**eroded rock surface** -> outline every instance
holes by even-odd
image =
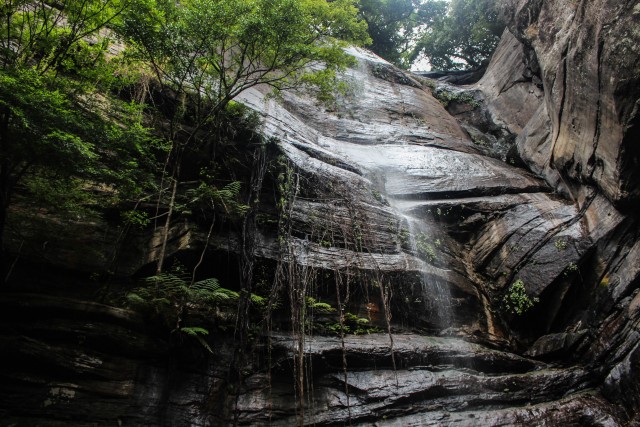
[[[214,356],[175,354],[164,338],[133,313],[93,303],[21,294],[3,297],[1,414],[8,424],[70,425],[103,424],[146,425],[291,425],[295,423],[409,425],[634,425],[638,423],[640,379],[640,230],[636,214],[624,208],[637,200],[637,103],[637,2],[592,1],[504,1],[511,9],[511,24],[482,81],[467,89],[482,106],[469,105],[454,118],[419,81],[365,51],[353,49],[359,65],[343,75],[351,90],[331,107],[319,104],[306,94],[286,94],[278,102],[258,89],[244,93],[241,100],[262,115],[264,135],[277,138],[294,181],[285,254],[277,229],[259,228],[254,252],[261,260],[284,261],[324,274],[345,275],[362,291],[350,307],[385,310],[376,293],[383,285],[392,291],[389,326],[382,315],[366,314],[374,325],[392,332],[358,336],[293,336],[285,331],[261,338],[239,381],[230,380],[228,368],[236,345],[230,337],[213,337]],[[69,225],[71,237],[55,244],[46,262],[71,269],[101,264],[115,257],[110,242],[118,232],[98,223]],[[476,131],[514,137],[519,154],[531,171],[494,159],[474,137]],[[133,257],[121,269],[130,275],[157,256],[157,238],[143,233],[131,241]],[[194,224],[182,223],[173,226],[169,252],[203,247],[207,235]],[[504,300],[515,280],[523,281],[529,297],[540,299],[531,310],[519,316],[505,309]],[[73,230],[104,236],[94,252],[65,254],[83,239]],[[218,251],[238,252],[240,238],[233,234],[214,236],[211,243]],[[306,365],[304,419],[295,385],[300,359]],[[29,243],[43,247],[57,233],[45,230]]]
[[[550,123],[550,131],[543,144],[548,155],[537,158],[526,154],[531,154],[528,141],[520,143],[521,151],[540,168],[547,162],[565,177],[581,182],[595,183],[614,204],[638,204],[638,164],[639,154],[637,142],[640,125],[638,113],[638,101],[640,97],[638,70],[640,63],[638,48],[640,40],[639,26],[640,6],[637,1],[600,0],[596,1],[532,0],[501,1],[511,31],[535,54],[544,90],[546,113]]]

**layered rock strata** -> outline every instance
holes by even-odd
[[[631,206],[637,204],[638,73],[637,36],[638,3],[614,1],[503,1],[511,23],[483,79],[474,86],[455,90],[472,91],[475,102],[461,101],[448,106],[463,122],[461,126],[419,81],[366,52],[353,49],[359,65],[342,76],[350,90],[332,106],[321,105],[305,94],[286,94],[278,102],[257,89],[243,94],[242,101],[263,115],[265,136],[275,137],[298,184],[291,205],[288,261],[323,272],[359,273],[359,286],[370,290],[381,277],[394,294],[390,305],[392,335],[384,333],[343,338],[272,333],[257,344],[257,355],[245,369],[241,383],[230,384],[227,371],[235,343],[218,336],[213,357],[174,353],[162,337],[133,313],[92,303],[30,295],[3,296],[1,413],[7,424],[74,425],[122,423],[126,425],[290,425],[294,423],[409,425],[637,425],[640,408],[640,226]],[[114,258],[108,239],[92,253],[61,254],[79,244],[72,227],[66,240],[45,231],[29,239],[34,248],[55,240],[57,250],[48,255],[47,262],[78,270]],[[472,130],[514,137],[518,155],[530,171],[491,158]],[[175,224],[170,245],[171,253],[202,246],[207,235],[192,224]],[[134,239],[134,257],[121,269],[129,275],[156,258],[153,236],[142,233]],[[282,244],[275,231],[264,228],[257,233],[256,256],[267,261],[282,259]],[[512,284],[521,280],[530,298],[540,300],[521,317],[504,308]],[[301,353],[308,369],[304,418],[294,388],[295,366]],[[237,251],[237,236],[216,236],[218,250]],[[106,224],[89,224],[92,233],[108,236]],[[377,302],[364,292],[355,305]]]

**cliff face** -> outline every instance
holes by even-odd
[[[639,108],[640,90],[638,70],[640,66],[640,5],[634,1],[503,1],[502,6],[513,33],[524,45],[532,58],[532,71],[541,81],[545,94],[544,109],[537,113],[548,126],[546,131],[534,122],[519,139],[519,150],[530,164],[550,176],[559,174],[562,178],[574,182],[597,186],[615,205],[637,205],[639,195],[638,176],[640,123]],[[542,138],[539,133],[549,133]]]
[[[515,128],[517,153],[535,173],[539,174],[580,209],[581,220],[575,224],[583,230],[590,230],[589,249],[577,258],[580,278],[569,286],[553,283],[546,287],[558,304],[555,308],[564,314],[550,324],[553,334],[541,337],[527,352],[534,355],[564,346],[573,332],[581,330],[586,334],[583,344],[578,345],[569,359],[600,364],[603,380],[602,390],[612,402],[624,402],[631,414],[638,412],[638,383],[630,378],[638,378],[638,317],[636,307],[638,299],[638,220],[634,210],[638,202],[638,122],[640,57],[638,53],[640,6],[639,2],[597,1],[568,2],[558,1],[502,1],[501,5],[509,26],[493,58],[491,68],[475,88],[481,90],[487,99],[486,107],[490,117],[521,127],[521,131]],[[551,312],[537,313],[539,322],[546,322]],[[524,264],[537,264],[531,259]]]
[[[305,94],[287,93],[277,100],[256,89],[243,94],[241,101],[260,113],[265,136],[276,137],[290,181],[280,204],[287,208],[278,228],[258,226],[254,257],[287,277],[279,283],[289,305],[307,296],[338,304],[378,329],[363,335],[300,334],[299,326],[284,320],[258,338],[236,377],[229,370],[236,346],[232,334],[209,337],[213,356],[172,346],[141,317],[129,311],[74,299],[18,294],[2,296],[0,413],[8,424],[69,425],[103,424],[144,425],[291,425],[295,423],[421,425],[522,425],[527,424],[636,425],[640,408],[640,232],[637,215],[627,209],[637,202],[638,192],[638,57],[638,2],[540,1],[501,2],[511,23],[483,79],[473,87],[449,88],[455,95],[445,110],[424,83],[364,51],[352,49],[359,63],[341,77],[350,90],[332,106],[321,105]],[[123,273],[132,274],[156,255],[153,232],[139,232],[118,255],[105,236],[118,235],[105,222],[54,227],[30,238],[24,248],[41,247],[48,263],[79,270],[115,259]],[[204,246],[208,234],[193,223],[181,222],[173,227],[169,251],[178,255]],[[519,279],[535,306],[520,316],[504,306]],[[210,244],[230,257],[241,250],[238,235],[215,234]],[[516,139],[507,163],[493,158],[491,146]],[[78,235],[84,229],[97,236],[91,251],[77,251],[88,234]],[[207,260],[212,275],[226,274],[219,257]],[[274,202],[263,201],[262,214],[274,216]],[[531,169],[515,168],[519,156]]]

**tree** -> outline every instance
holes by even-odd
[[[427,57],[433,68],[444,70],[476,69],[483,65],[490,57],[498,43],[505,26],[499,21],[492,2],[488,0],[451,0],[447,14],[435,19],[424,31],[410,55],[411,63],[421,56]]]
[[[402,68],[407,68],[411,65],[408,56],[415,44],[420,32],[426,27],[430,27],[435,19],[439,19],[446,14],[447,2],[442,0],[360,0],[359,9],[360,14],[368,25],[368,31],[372,41],[370,49],[378,55]]]
[[[335,72],[349,64],[352,59],[342,50],[345,40],[357,43],[367,41],[366,25],[357,18],[353,0],[190,0],[178,3],[173,0],[136,0],[126,14],[119,32],[132,48],[131,53],[152,72],[159,87],[158,99],[154,100],[164,122],[163,136],[171,147],[167,163],[167,172],[169,199],[157,269],[158,274],[162,272],[169,229],[172,220],[185,150],[200,147],[211,137],[220,116],[231,101],[248,88],[260,85],[279,91],[311,85],[320,88],[320,96],[326,96],[335,82]]]
[[[0,50],[3,70],[20,67],[30,67],[41,75],[52,69],[61,69],[71,60],[88,47],[87,37],[94,35],[98,52],[105,38],[97,33],[115,20],[127,6],[127,0],[60,0],[56,1],[36,0],[6,0],[0,8],[3,18],[0,23]]]
[[[3,268],[0,272],[0,281],[5,281],[3,239],[7,213],[17,187],[22,183],[39,183],[28,187],[32,190],[36,189],[51,190],[58,183],[69,189],[76,178],[106,180],[112,185],[117,182],[130,184],[137,180],[125,174],[137,170],[148,134],[130,111],[119,113],[109,108],[114,104],[103,96],[94,96],[99,80],[103,83],[111,78],[111,69],[105,58],[108,39],[103,33],[104,28],[115,20],[128,4],[123,0],[59,0],[55,2],[44,1],[6,0],[1,8],[3,18],[0,22],[0,130],[0,257]]]

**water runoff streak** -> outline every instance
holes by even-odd
[[[453,322],[451,294],[447,280],[446,265],[443,265],[442,242],[434,237],[433,214],[425,209],[425,194],[420,191],[423,180],[436,179],[441,171],[424,168],[431,163],[423,160],[427,157],[432,158],[434,153],[424,151],[424,147],[404,143],[371,145],[365,145],[342,142],[338,147],[334,147],[336,153],[365,168],[367,177],[386,200],[399,221],[398,240],[402,250],[407,254],[407,269],[414,269],[419,272],[422,291],[422,298],[415,303],[423,303],[430,323],[438,333],[449,328]]]

